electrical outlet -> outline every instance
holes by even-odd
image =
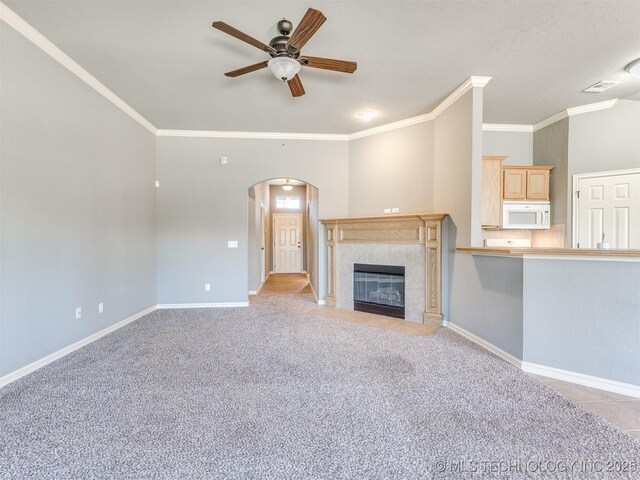
[[[158,188],[160,187],[160,183],[159,180],[156,180],[155,183],[155,187]]]
[[[399,212],[399,208],[393,208],[392,211],[392,213],[397,213]]]
[[[98,313],[103,313],[104,309],[104,306],[102,302],[98,304]]]
[[[228,241],[228,248],[238,248],[238,241]]]
[[[223,164],[227,164],[228,162],[228,160],[226,156],[222,156],[221,158],[220,156],[220,163]]]
[[[81,318],[81,307],[77,307],[75,312],[75,316],[76,320],[82,319]]]
[[[385,208],[383,212],[385,213],[383,214],[387,214],[391,213],[391,209],[387,208]]]
[[[210,291],[211,289],[211,285],[209,283],[205,283],[205,291]]]

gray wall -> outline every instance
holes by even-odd
[[[268,182],[261,182],[249,188],[248,209],[248,246],[249,278],[248,291],[257,291],[262,285],[261,271],[262,267],[261,245],[262,241],[261,231],[262,227],[261,211],[264,207],[265,224],[264,222],[265,234],[265,276],[271,271],[270,260],[270,236],[271,232],[270,223],[270,190]]]
[[[319,189],[319,217],[340,217],[348,215],[348,143],[341,141],[268,140],[161,137],[157,138],[157,175],[162,185],[158,191],[157,268],[158,303],[206,303],[247,301],[248,269],[248,244],[247,189],[252,185],[270,178],[296,178],[312,184]],[[228,240],[239,241],[238,249],[227,249]],[[228,164],[220,165],[219,156],[228,156]],[[204,283],[211,283],[211,292],[204,291]],[[323,289],[325,279],[319,279],[319,286]],[[325,290],[318,292],[322,299]]]
[[[523,340],[522,320],[523,316],[523,266],[521,258],[475,256],[464,252],[456,255],[456,277],[452,294],[452,305],[451,322],[484,339],[518,358],[522,358]]]
[[[442,307],[445,320],[451,320],[451,304],[455,295],[451,295],[454,288],[456,258],[455,245],[470,245],[471,233],[471,190],[472,126],[473,92],[469,92],[434,120],[434,210],[450,214],[443,224]]]
[[[571,204],[569,198],[570,192],[568,172],[569,152],[569,119],[565,118],[534,132],[533,137],[533,165],[554,166],[551,172],[550,183],[551,224],[565,225],[565,246],[570,246],[570,212]]]
[[[574,174],[627,169],[640,168],[640,102],[629,100],[619,100],[614,107],[606,109],[570,117],[569,123],[568,146],[569,165],[568,176],[571,181]]]
[[[470,245],[471,239],[472,177],[472,132],[473,110],[473,91],[469,91],[434,120],[434,169],[433,206],[435,211],[449,213],[453,234],[451,238],[452,246],[459,245]]]
[[[445,224],[443,257],[443,300],[445,319],[486,340],[513,355],[520,357],[522,353],[522,261],[517,259],[490,259],[455,252],[456,246],[467,246],[478,242],[480,232],[478,202],[474,200],[481,187],[480,171],[483,133],[482,129],[482,90],[474,88],[434,120],[435,159],[434,180],[434,210],[449,213],[450,217]]]
[[[399,208],[401,213],[417,213],[433,211],[433,121],[418,124],[367,137],[360,138],[349,142],[349,174],[350,178],[349,189],[349,216],[382,215],[385,208]]]
[[[493,155],[491,156],[506,155],[509,157],[504,161],[503,165],[533,165],[533,132],[515,132],[483,131],[483,155]]]
[[[640,284],[640,262],[537,259],[524,259],[524,344],[523,359],[529,362],[632,384],[640,385],[640,296],[637,289]]]
[[[155,137],[103,97],[15,31],[0,21],[1,48],[0,131],[0,206],[1,263],[0,284],[0,377],[69,345],[155,304],[155,231],[154,219]],[[82,307],[82,319],[75,320],[75,307]],[[104,302],[104,313],[98,314],[99,302]]]

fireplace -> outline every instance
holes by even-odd
[[[362,264],[355,263],[354,268],[354,284],[353,288],[354,310],[383,315],[404,319],[405,315],[405,266],[376,265]]]

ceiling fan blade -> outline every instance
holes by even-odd
[[[235,77],[261,69],[267,67],[269,61],[264,61],[238,69],[233,71],[227,72],[224,75],[228,77]]]
[[[293,97],[299,97],[305,94],[305,90],[299,77],[299,75],[295,75],[292,79],[287,82],[290,90]]]
[[[311,8],[309,8],[303,17],[295,30],[289,39],[286,44],[288,50],[290,46],[294,46],[299,52],[303,47],[322,25],[326,21],[326,17],[318,10]]]
[[[357,63],[352,61],[346,61],[317,57],[305,56],[299,59],[300,63],[305,66],[322,69],[335,71],[345,73],[353,73],[357,68]]]
[[[238,30],[223,22],[217,21],[211,25],[215,28],[236,38],[260,49],[268,53],[275,53],[275,49],[272,47]]]

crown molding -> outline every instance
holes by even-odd
[[[156,136],[169,137],[213,138],[244,139],[262,139],[295,140],[309,140],[332,141],[349,141],[348,134],[325,134],[303,133],[258,132],[230,131],[213,131],[191,130],[178,130],[160,129],[156,131]]]
[[[8,7],[4,3],[0,2],[0,19],[10,26],[70,71],[95,90],[152,133],[156,134],[157,128],[136,111],[113,92],[65,53]]]
[[[533,125],[513,124],[483,124],[483,131],[488,131],[511,132],[529,133],[533,132]]]
[[[428,121],[433,120],[472,88],[476,87],[483,88],[490,81],[492,77],[478,76],[471,76],[439,104],[432,112],[368,129],[352,133],[348,135],[348,140],[353,140],[369,136],[374,135]]]
[[[618,99],[616,98],[611,100],[588,104],[580,106],[569,108],[566,111],[568,116],[572,116],[581,114],[588,113],[611,108],[616,105]]]
[[[370,136],[390,131],[425,122],[432,120],[436,117],[429,113],[394,122],[364,130],[348,134],[348,140],[353,140]]]
[[[325,134],[303,133],[255,132],[231,131],[176,130],[160,129],[155,133],[159,136],[174,137],[209,138],[256,139],[322,140],[329,141],[349,141],[433,120],[473,87],[482,88],[490,81],[492,77],[471,76],[435,108],[432,112],[349,134]]]
[[[618,98],[606,101],[593,103],[566,109],[534,125],[504,124],[483,124],[483,131],[519,132],[534,132],[543,128],[551,124],[568,117],[597,111],[611,108],[616,105]]]
[[[611,108],[617,104],[618,98],[611,100],[582,105],[582,106],[573,107],[569,108],[538,123],[532,126],[534,132],[543,128],[551,124],[568,117],[597,111]]]
[[[543,128],[549,125],[568,117],[568,114],[566,110],[563,111],[533,125],[533,130],[534,132]]]

